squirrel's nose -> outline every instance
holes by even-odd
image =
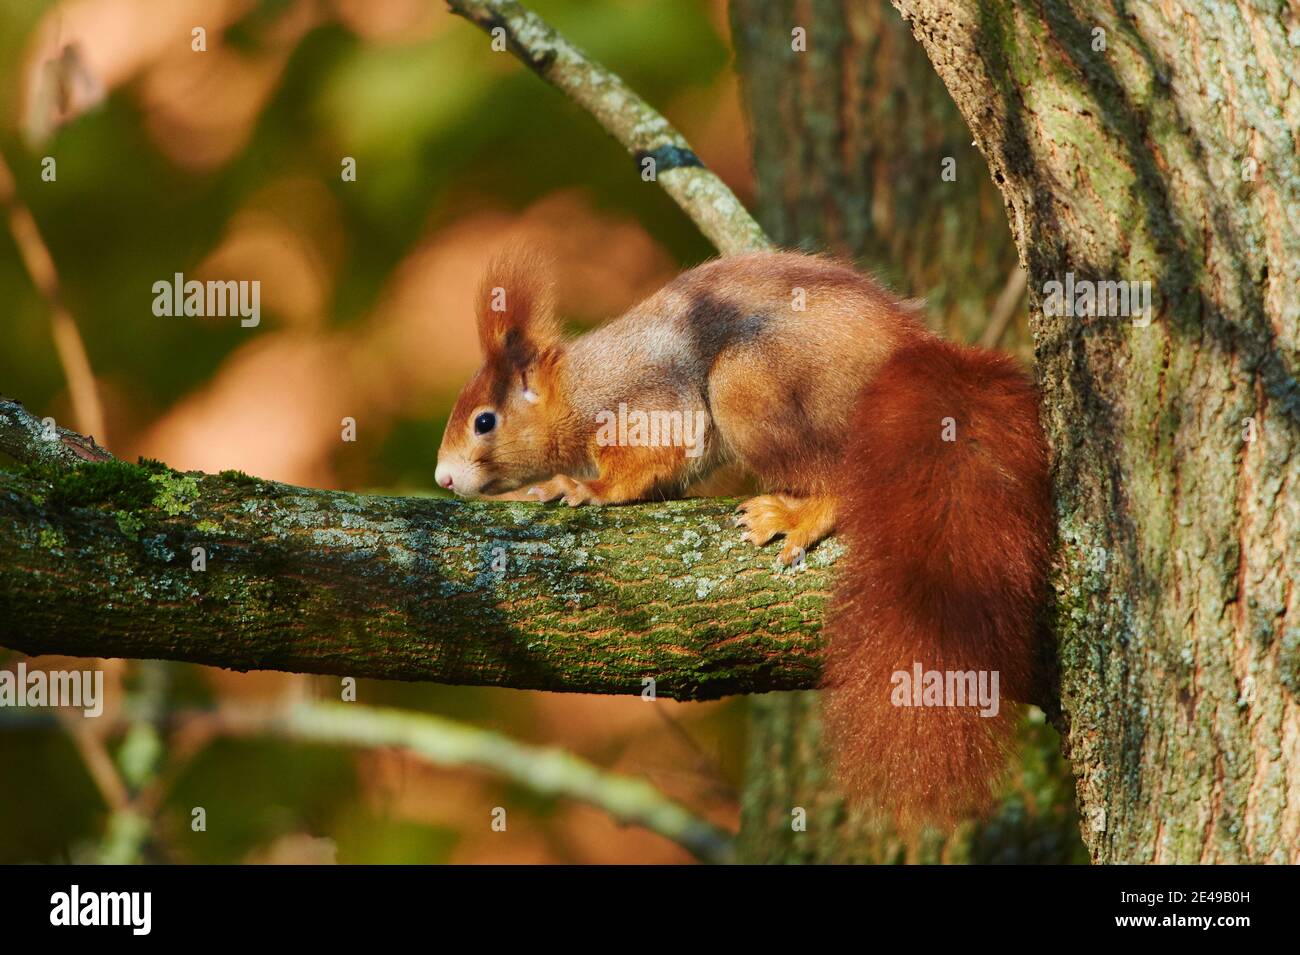
[[[435,481],[442,487],[449,490],[453,488],[454,483],[454,479],[450,468],[442,464],[438,464],[435,470]]]

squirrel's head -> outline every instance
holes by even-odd
[[[562,403],[557,386],[563,344],[555,321],[553,293],[536,261],[514,251],[493,260],[482,281],[476,302],[478,331],[484,363],[458,396],[442,439],[435,475],[438,484],[464,498],[503,493],[556,474],[555,462],[551,461],[553,419]]]

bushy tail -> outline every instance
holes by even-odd
[[[842,561],[828,624],[826,728],[847,792],[891,813],[906,827],[925,822],[945,824],[989,807],[1004,771],[1019,702],[1032,693],[1052,523],[1047,453],[1039,421],[1037,392],[1009,357],[930,338],[897,351],[864,391],[853,420],[836,522],[850,552]]]

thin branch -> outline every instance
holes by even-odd
[[[129,803],[114,809],[107,822],[97,855],[101,864],[138,864],[143,861],[146,849],[154,835],[154,823],[161,797],[159,789],[165,764],[166,746],[164,731],[172,680],[169,667],[160,661],[147,661],[138,665],[135,684],[128,693],[123,708],[126,715],[126,731],[115,766],[129,793]]]
[[[839,544],[829,541],[810,552],[804,570],[780,569],[772,549],[758,550],[740,541],[731,523],[732,501],[697,499],[623,507],[583,508],[370,496],[292,487],[236,474],[182,474],[159,467],[87,462],[61,473],[0,472],[0,644],[31,654],[174,659],[242,670],[265,669],[461,684],[705,699],[731,694],[814,688],[820,680],[820,621]],[[46,449],[27,411],[0,398],[0,448],[22,461]]]
[[[213,709],[181,711],[171,715],[167,766],[151,786],[149,800],[138,800],[119,821],[110,824],[106,844],[147,838],[149,821],[189,761],[218,737],[273,735],[294,741],[369,749],[400,748],[418,759],[440,767],[477,769],[501,776],[541,794],[572,799],[596,807],[622,823],[643,826],[685,847],[704,862],[731,862],[733,836],[671,800],[646,781],[606,770],[562,750],[517,742],[497,733],[433,715],[347,703],[296,700],[269,705],[225,704]],[[48,712],[29,713],[11,709],[0,712],[0,728],[7,730],[41,729],[55,724]],[[133,826],[133,820],[143,820],[144,829]]]
[[[218,732],[226,734],[276,734],[296,741],[371,748],[396,747],[439,766],[478,768],[504,776],[540,794],[574,799],[601,809],[624,823],[642,826],[684,846],[704,862],[730,862],[732,836],[670,800],[643,780],[612,773],[559,749],[522,744],[496,733],[431,715],[342,703],[305,702],[265,710],[246,707],[223,707],[213,715]]]
[[[18,196],[15,180],[2,155],[0,155],[0,203],[7,211],[10,230],[25,266],[35,286],[46,302],[50,312],[51,332],[64,373],[77,426],[86,433],[107,442],[105,421],[100,396],[81,334],[61,295],[57,270],[33,216]]]
[[[723,255],[772,247],[770,240],[723,181],[703,165],[682,135],[661,115],[636,94],[619,77],[593,61],[546,22],[514,0],[447,0],[451,11],[468,19],[496,39],[501,39],[511,53],[587,111],[637,159],[639,176],[645,159],[654,159],[656,180]]]
[[[992,349],[998,348],[1004,336],[1018,313],[1018,308],[1027,288],[1027,272],[1017,264],[1011,271],[991,313],[990,320],[979,342],[981,347]]]
[[[72,741],[80,756],[92,781],[101,795],[111,815],[126,811],[130,804],[130,794],[103,740],[86,722],[82,715],[62,708],[55,708],[54,713],[58,722]]]

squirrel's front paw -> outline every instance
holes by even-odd
[[[565,495],[571,491],[575,482],[563,475],[558,475],[553,478],[540,484],[529,487],[526,493],[532,498],[542,503],[549,503]]]
[[[554,501],[561,498],[570,506],[579,506],[585,504],[600,504],[604,502],[590,486],[563,475],[558,475],[550,480],[529,488],[528,493],[543,503]]]

